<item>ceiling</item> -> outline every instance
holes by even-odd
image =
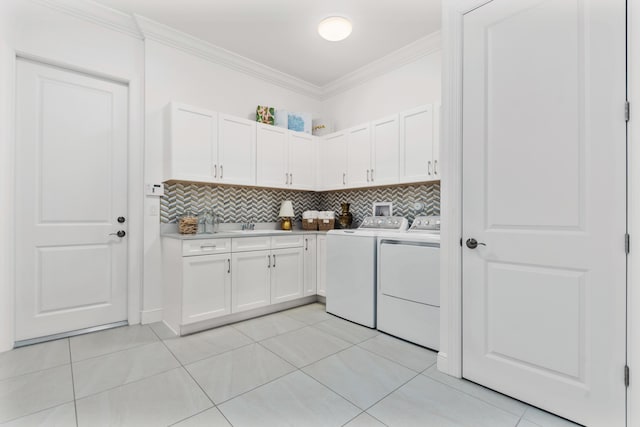
[[[126,13],[140,15],[171,27],[253,60],[316,85],[323,86],[422,37],[440,30],[441,0],[97,0],[97,2]],[[347,16],[353,22],[353,31],[350,37],[340,42],[327,42],[317,34],[317,25],[322,19],[332,15]]]

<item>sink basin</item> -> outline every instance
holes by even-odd
[[[284,233],[291,233],[290,231],[284,230],[275,230],[259,229],[257,230],[228,230],[227,232],[231,233],[246,234],[265,234]]]

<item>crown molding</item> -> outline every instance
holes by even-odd
[[[91,0],[30,0],[33,2],[49,8],[104,27],[113,30],[126,34],[140,40],[143,39],[133,17],[130,15],[113,9]]]
[[[234,70],[276,85],[297,93],[322,101],[358,86],[368,81],[428,55],[441,50],[441,36],[439,31],[421,38],[393,52],[323,86],[316,85],[225,49],[165,25],[139,15],[130,15],[110,8],[92,0],[30,0],[33,2],[49,8],[128,35],[141,40],[152,40],[202,58]]]
[[[152,40],[184,51],[257,78],[307,96],[318,99],[322,94],[322,88],[313,84],[237,54],[165,25],[138,15],[133,15],[141,32],[146,40]]]
[[[421,38],[389,54],[339,78],[327,84],[322,87],[322,98],[327,99],[340,93],[349,90],[366,82],[417,60],[423,57],[436,52],[441,51],[441,33],[438,31]]]

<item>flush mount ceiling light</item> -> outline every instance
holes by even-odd
[[[318,27],[318,32],[320,36],[329,41],[340,41],[345,39],[352,33],[352,24],[347,18],[339,16],[331,16],[321,21]]]

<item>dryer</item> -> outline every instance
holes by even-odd
[[[420,216],[415,219],[409,231],[402,233],[382,233],[378,236],[377,251],[377,329],[406,340],[435,350],[439,349],[440,268],[440,218],[435,216]]]

